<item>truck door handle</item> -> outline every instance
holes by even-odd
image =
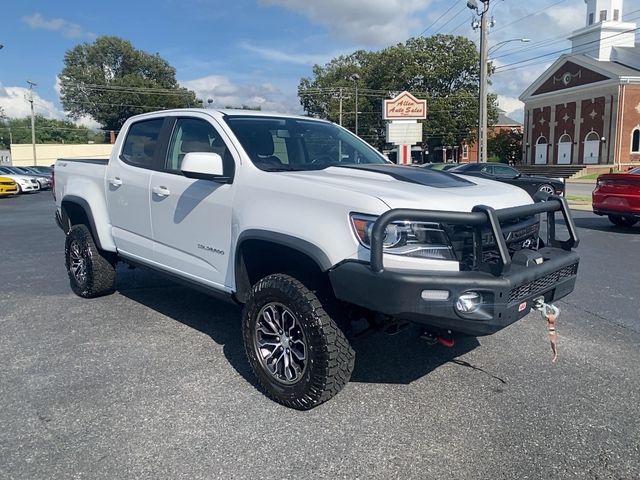
[[[118,177],[112,177],[108,179],[108,180],[111,185],[117,187],[121,186],[123,184],[122,180]]]
[[[160,197],[166,197],[170,195],[170,190],[163,186],[157,186],[152,188],[152,192],[156,195]]]

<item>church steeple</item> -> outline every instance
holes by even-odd
[[[569,39],[572,41],[572,54],[584,54],[602,61],[611,61],[615,47],[635,47],[635,33],[636,23],[622,22],[623,8],[623,0],[585,0],[587,7],[586,26],[579,30],[575,31]]]
[[[594,24],[607,21],[620,22],[622,21],[622,12],[623,0],[585,0],[587,7],[587,21],[586,26],[588,27]]]

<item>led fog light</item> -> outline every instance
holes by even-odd
[[[482,303],[482,296],[479,292],[466,292],[460,295],[457,300],[455,306],[458,312],[466,314],[472,313],[478,310]]]

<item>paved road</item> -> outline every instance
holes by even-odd
[[[99,478],[341,478],[554,479],[559,478],[640,479],[640,318],[638,290],[640,283],[640,228],[621,230],[588,213],[577,213],[583,259],[577,291],[561,305],[559,364],[552,366],[543,321],[535,313],[495,336],[459,342],[455,348],[429,347],[417,340],[413,329],[394,337],[376,336],[356,341],[357,365],[351,383],[333,400],[309,412],[297,412],[272,403],[256,389],[242,351],[237,309],[139,270],[118,269],[118,293],[88,302],[69,293],[62,258],[63,235],[53,224],[50,194],[0,200],[0,245],[2,249],[0,307],[0,479]]]

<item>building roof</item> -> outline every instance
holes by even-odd
[[[518,126],[522,126],[523,124],[507,116],[504,111],[499,110],[498,120],[495,125],[496,127],[509,126],[507,127]]]
[[[561,56],[520,95],[520,100],[525,102],[532,97],[546,93],[555,94],[563,94],[565,90],[587,87],[600,82],[620,82],[623,78],[626,83],[640,83],[640,47],[615,47],[614,60],[610,61],[599,60],[584,54],[565,54]],[[573,82],[565,86],[560,84],[560,79],[569,69],[573,74],[575,69],[583,69],[582,74],[589,72],[589,80],[586,76],[574,75],[570,77],[579,77],[577,83]],[[544,88],[545,82],[556,84],[557,79],[557,85],[552,88]],[[622,63],[621,60],[627,60],[627,64]],[[635,64],[637,67],[631,66]]]

